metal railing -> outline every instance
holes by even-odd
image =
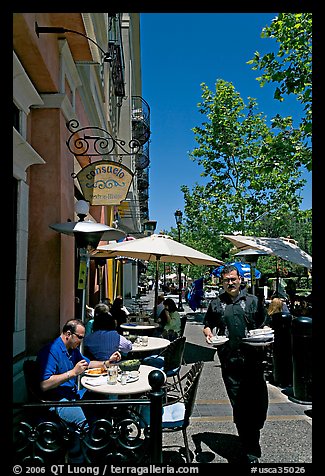
[[[75,438],[79,438],[81,449],[85,463],[156,464],[162,464],[162,406],[165,392],[162,388],[165,376],[158,370],[149,373],[149,382],[152,388],[145,398],[113,400],[82,400],[74,401],[23,403],[14,403],[15,414],[13,432],[15,463],[39,463],[46,464],[67,462],[69,451]],[[93,411],[97,416],[89,421],[89,429],[76,429],[66,423],[58,417],[55,411],[50,411],[54,407],[79,407]],[[142,410],[150,405],[150,427],[142,416]]]
[[[151,132],[150,129],[150,108],[148,103],[140,96],[132,96],[132,137],[137,140],[143,145],[149,140]]]

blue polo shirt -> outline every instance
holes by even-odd
[[[51,343],[50,343],[41,349],[37,356],[37,360],[40,368],[40,382],[48,379],[53,375],[57,375],[62,374],[73,369],[77,362],[84,359],[89,363],[90,360],[82,355],[79,348],[67,350],[60,336],[58,337]],[[61,384],[61,385],[44,393],[47,400],[60,400],[64,398],[71,400],[81,398],[78,392],[77,377],[73,377]]]

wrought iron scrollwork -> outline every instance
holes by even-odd
[[[95,419],[90,423],[89,428],[82,428],[77,431],[75,427],[70,426],[58,418],[54,412],[48,411],[42,412],[42,405],[40,404],[41,413],[34,408],[23,415],[15,428],[14,433],[15,450],[19,463],[33,463],[37,464],[60,463],[65,461],[70,447],[74,438],[79,435],[81,450],[83,454],[85,463],[142,463],[147,464],[150,460],[150,430],[134,405],[129,406],[115,407],[110,406],[104,417]]]
[[[83,435],[81,443],[84,456],[86,462],[91,463],[109,462],[112,463],[138,463],[142,461],[148,461],[149,455],[149,430],[145,428],[145,424],[138,412],[133,408],[125,408],[117,410],[116,407],[110,416],[96,420],[92,423],[88,432]]]
[[[127,399],[113,400],[105,399],[93,400],[83,399],[76,401],[38,401],[27,403],[14,403],[15,415],[13,437],[15,460],[18,464],[33,461],[46,464],[51,463],[57,464],[63,462],[72,457],[81,455],[80,448],[84,456],[84,463],[123,463],[162,464],[162,408],[165,391],[162,387],[165,381],[165,376],[158,368],[149,373],[148,380],[151,387],[149,394],[138,399]],[[53,407],[81,407],[87,416],[87,422],[78,427],[59,418]]]
[[[141,145],[137,139],[131,139],[126,145],[126,140],[115,138],[106,130],[98,127],[89,127],[79,128],[79,122],[74,119],[67,123],[67,128],[72,133],[66,143],[70,152],[76,156],[98,157],[111,154],[119,156],[128,156],[139,152]]]
[[[29,421],[20,421],[16,429],[14,437],[16,441],[16,445],[15,449],[20,461],[24,463],[44,463],[64,461],[65,454],[68,448],[71,436],[71,432],[66,426],[59,422],[53,421]]]

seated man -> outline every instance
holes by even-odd
[[[106,366],[107,361],[91,361],[82,355],[78,347],[85,336],[85,327],[83,322],[77,319],[71,319],[64,324],[61,335],[41,349],[37,356],[37,360],[40,368],[40,388],[45,394],[45,398],[49,400],[62,401],[73,401],[83,398],[86,389],[78,390],[77,379],[78,375],[82,374],[86,369],[91,368]],[[50,409],[55,411],[61,419],[79,429],[88,427],[87,417],[81,407],[76,406],[74,407],[54,407]],[[71,458],[70,462],[83,462],[80,452],[80,443],[78,438],[71,453]],[[120,352],[114,352],[109,359],[111,361],[117,361],[121,359]]]

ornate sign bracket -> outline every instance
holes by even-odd
[[[91,157],[97,157],[111,154],[120,157],[120,163],[124,155],[125,157],[139,152],[141,145],[137,139],[131,139],[127,145],[125,141],[121,139],[115,138],[106,130],[98,127],[89,127],[79,128],[79,122],[74,119],[67,122],[67,127],[72,133],[66,143],[70,152],[76,156],[88,156],[91,164]]]

